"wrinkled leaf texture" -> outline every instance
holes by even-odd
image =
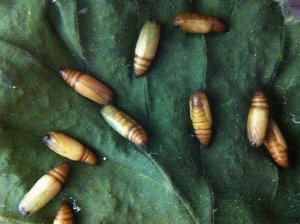
[[[0,4],[0,155],[0,223],[50,223],[62,201],[66,200],[82,208],[75,216],[77,223],[295,223],[300,220],[300,156],[299,149],[300,113],[299,101],[300,76],[300,24],[285,25],[279,4],[270,0],[243,0],[161,1],[141,0],[129,1],[81,0],[31,1],[2,0]],[[17,210],[20,200],[36,181],[53,166],[67,160],[49,150],[41,141],[42,135],[51,130],[60,131],[76,138],[94,150],[99,156],[108,158],[96,167],[77,162],[73,163],[71,174],[61,193],[38,213],[30,218],[22,217]],[[151,157],[113,131],[99,114],[100,106],[82,97],[61,80],[57,71],[65,66],[92,74],[117,92],[116,105],[134,118],[148,131],[151,138]],[[284,171],[275,166],[264,148],[253,150],[249,148],[246,136],[246,119],[252,96],[256,88],[265,90],[270,100],[272,114],[279,124],[288,141],[291,169]],[[162,34],[157,55],[147,75],[138,79],[134,78],[132,64],[135,44],[142,25],[149,18],[155,18],[162,24]],[[202,149],[194,136],[188,113],[188,96],[197,89],[205,89],[210,100],[214,121],[214,134],[209,150]],[[229,26],[229,32],[223,34],[193,35],[185,33],[172,25],[173,16],[182,11],[192,11],[221,17]]]

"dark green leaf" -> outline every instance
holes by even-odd
[[[61,202],[67,200],[82,208],[75,216],[77,223],[270,223],[294,223],[300,219],[299,154],[297,150],[300,144],[297,138],[300,126],[300,110],[298,105],[300,81],[298,76],[300,52],[300,24],[285,25],[280,7],[276,2],[267,0],[235,1],[153,1],[147,0],[125,1],[60,0],[52,1],[19,1],[14,0],[0,2],[0,156],[0,223],[36,223],[51,222]],[[36,181],[52,167],[66,160],[50,151],[41,141],[42,135],[51,130],[63,132],[79,140],[107,159],[96,167],[74,161],[69,179],[59,195],[37,214],[28,218],[22,217],[17,210],[20,200]],[[109,85],[117,94],[115,105],[137,120],[149,133],[151,140],[149,156],[112,130],[100,115],[100,107],[78,94],[59,77],[57,70],[67,67],[86,72]],[[270,98],[271,112],[279,124],[289,145],[291,167],[289,171],[283,171],[275,166],[265,149],[251,150],[246,137],[246,124],[247,114],[253,93],[258,88],[264,89]],[[158,52],[149,71],[143,78],[134,79],[132,66],[135,44],[142,25],[149,18],[154,18],[161,23],[162,31]],[[198,89],[203,89],[208,93],[213,113],[214,135],[209,150],[201,149],[193,134],[189,118],[188,104],[189,94]],[[194,35],[185,33],[173,26],[172,20],[179,12],[188,10],[221,17],[229,26],[229,32],[222,34]]]

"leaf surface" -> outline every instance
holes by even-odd
[[[296,149],[300,146],[298,139],[300,114],[298,104],[300,79],[296,76],[299,70],[300,24],[286,25],[279,5],[272,1],[190,1],[154,1],[147,0],[125,1],[60,0],[52,1],[13,1],[0,2],[0,15],[2,19],[0,29],[0,177],[0,223],[36,223],[51,222],[62,201],[66,200],[82,209],[75,216],[77,223],[290,223],[299,221],[299,154]],[[49,131],[60,131],[72,136],[94,150],[98,156],[108,158],[96,167],[74,162],[67,182],[59,195],[34,216],[27,218],[22,217],[17,210],[20,200],[36,181],[52,167],[66,160],[50,151],[41,141],[41,137]],[[150,135],[150,156],[112,130],[100,115],[100,106],[79,95],[60,78],[57,71],[67,67],[86,72],[111,87],[117,94],[115,105],[138,121]],[[264,149],[253,150],[249,148],[246,133],[247,114],[253,93],[258,88],[264,89],[269,97],[272,114],[279,124],[290,147],[291,169],[287,172],[277,168]],[[135,44],[142,26],[148,18],[154,18],[161,23],[162,31],[157,55],[146,75],[138,79],[134,78],[132,66]],[[209,150],[202,149],[194,136],[189,117],[188,101],[191,93],[201,88],[207,92],[213,114],[214,134]],[[229,26],[229,32],[222,34],[194,35],[185,33],[172,25],[173,18],[181,11],[192,11],[221,17]]]

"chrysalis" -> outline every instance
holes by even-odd
[[[287,150],[287,145],[283,136],[278,126],[275,121],[271,118],[270,117],[268,124],[265,140],[265,145],[272,157],[277,164],[287,170],[289,166],[289,162]]]
[[[80,94],[89,99],[99,104],[104,105],[110,104],[113,102],[114,98],[114,94],[111,89],[110,89],[106,86],[91,76],[87,74],[77,71],[69,69],[64,69],[60,71],[60,73],[63,79],[73,88]]]
[[[54,221],[53,224],[72,224],[74,223],[73,218],[72,210],[68,204],[64,202],[58,211]]]
[[[257,91],[254,96],[252,100],[251,108],[250,108],[248,116],[247,129],[248,139],[250,143],[251,146],[256,148],[260,146],[264,143],[267,126],[268,120],[269,111],[269,107],[266,96],[265,95],[262,91]]]
[[[61,133],[55,132],[49,132],[48,134],[43,137],[43,141],[46,143],[48,147],[58,154],[62,156],[70,159],[76,161],[80,161],[93,165],[97,164],[98,160],[94,153],[89,149],[76,140],[65,135]]]
[[[104,118],[112,128],[124,137],[128,139],[132,142],[138,146],[146,146],[148,143],[148,138],[146,133],[142,127],[134,120],[123,112],[111,105],[106,105],[108,106],[104,106],[101,110],[101,113]]]
[[[155,56],[157,49],[160,37],[160,26],[156,21],[152,20],[148,20],[144,25],[140,33],[136,46],[135,50],[134,65],[134,69],[136,76],[140,76],[144,74],[148,69],[151,64],[152,61]]]
[[[200,15],[195,13],[185,12],[183,12],[176,16],[174,23],[175,26],[179,26],[181,29],[187,32],[192,33],[204,34],[212,32],[224,32],[226,31],[226,27],[224,23],[219,19],[216,17]]]
[[[212,119],[208,100],[206,94],[202,91],[196,91],[191,95],[189,103],[190,107],[190,116],[196,135],[200,142],[202,144],[206,146],[209,144],[211,138],[212,132]]]
[[[58,194],[66,180],[70,170],[70,163],[63,163],[63,164],[56,166],[52,169],[46,174],[39,179],[21,201],[19,207],[19,211],[22,215],[29,216],[34,214],[43,207],[53,198]]]

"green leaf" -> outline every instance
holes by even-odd
[[[0,1],[0,165],[0,223],[43,223],[52,221],[62,201],[66,200],[82,209],[74,215],[77,223],[294,223],[300,220],[300,195],[299,154],[297,150],[300,146],[297,136],[300,130],[300,109],[298,105],[300,81],[298,76],[300,52],[300,24],[285,25],[279,4],[270,0],[232,1],[211,0],[195,1],[152,1],[148,0],[120,1],[63,0],[49,1],[32,0],[28,1]],[[67,182],[60,193],[35,215],[27,218],[21,216],[17,209],[21,199],[36,181],[52,167],[66,160],[48,149],[40,140],[47,131],[60,131],[77,139],[95,151],[99,157],[106,157],[99,166],[91,166],[75,161]],[[111,87],[117,94],[115,105],[139,122],[151,136],[150,155],[132,144],[111,129],[100,114],[100,106],[79,95],[60,78],[57,71],[66,67],[87,72]],[[256,150],[250,149],[246,135],[246,119],[252,96],[257,87],[264,89],[270,100],[272,116],[276,119],[288,142],[291,167],[287,172],[276,167],[264,148]],[[162,31],[158,52],[149,71],[141,79],[134,78],[132,66],[135,44],[142,26],[148,18],[154,18],[161,23]],[[213,137],[209,150],[202,149],[194,136],[189,116],[188,100],[191,93],[200,88],[207,92],[213,116]],[[181,11],[192,11],[221,17],[229,26],[229,32],[222,34],[194,35],[185,33],[172,25],[173,18]]]
[[[299,150],[300,144],[299,140],[300,122],[300,114],[299,99],[300,95],[299,91],[300,85],[298,72],[300,68],[299,62],[300,50],[300,27],[298,22],[298,25],[291,25],[286,27],[285,54],[285,58],[279,71],[280,71],[272,89],[272,100],[274,109],[273,114],[282,124],[282,129],[286,135],[289,145],[289,155],[291,162],[291,169],[287,172],[279,172],[279,182],[277,188],[277,193],[274,197],[274,200],[272,204],[272,212],[274,219],[278,219],[278,223],[292,223],[299,219],[300,203],[299,205],[300,196],[299,192],[300,188],[299,182],[300,178],[300,170],[299,163],[300,157]]]

